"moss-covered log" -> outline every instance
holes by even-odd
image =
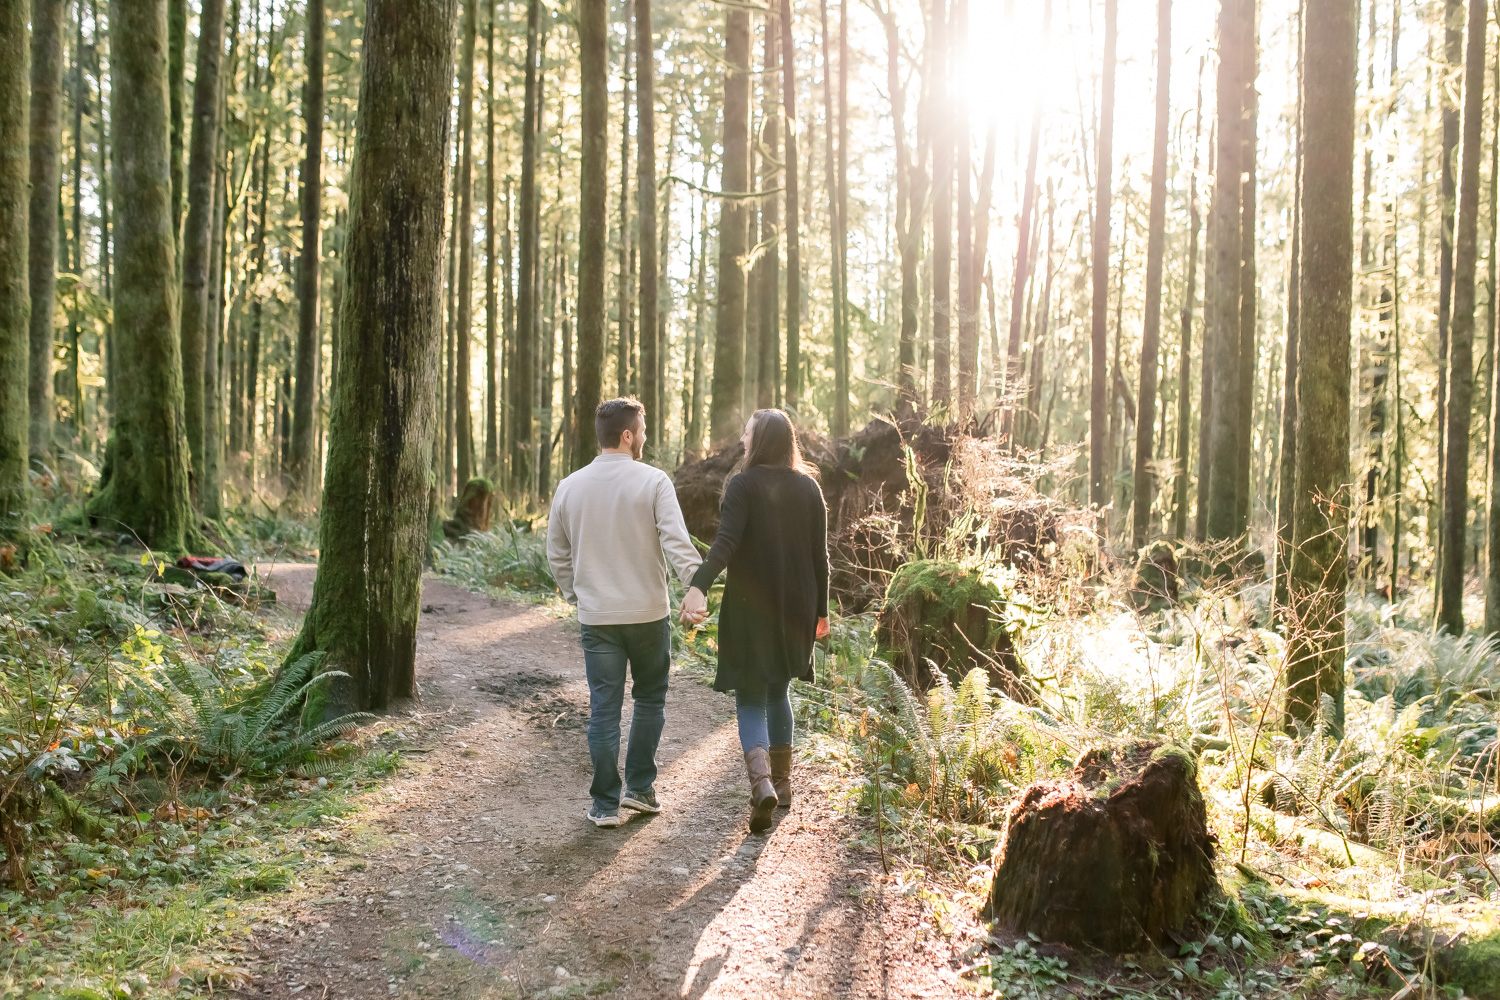
[[[990,575],[949,562],[927,560],[908,563],[893,575],[878,617],[876,638],[881,654],[914,687],[925,690],[936,680],[934,670],[946,672],[955,682],[977,667],[987,670],[991,685],[1018,699],[1028,696],[1016,643],[1019,621],[1010,612],[1009,596]]]
[[[1219,890],[1212,864],[1215,841],[1209,831],[1194,758],[1187,751],[1168,744],[1143,742],[1090,751],[1079,761],[1071,778],[1032,784],[1008,812],[1006,833],[998,852],[986,914],[1016,933],[1033,933],[1045,941],[1117,952],[1137,951],[1163,943],[1167,935],[1183,928]]]
[[[335,716],[352,709],[376,711],[415,694],[414,666],[423,559],[426,552],[442,308],[443,201],[456,0],[371,0],[367,8],[352,177],[344,294],[320,526],[320,566],[309,611],[287,663],[317,649],[326,652],[325,668],[349,674],[330,687],[331,704],[320,709]]]
[[[89,506],[90,516],[104,525],[129,532],[145,544],[174,554],[205,547],[189,499],[191,462],[185,426],[178,281],[169,154],[167,65],[168,25],[166,0],[113,0],[110,16],[114,192],[118,211],[115,230],[114,318],[116,382],[110,387],[115,406],[106,484]]]

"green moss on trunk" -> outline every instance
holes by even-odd
[[[28,69],[27,26],[31,5],[25,0],[0,0],[0,530],[12,531],[24,513],[27,499],[28,420],[27,378],[31,309],[28,278],[29,238],[28,234],[29,108],[26,98]]]

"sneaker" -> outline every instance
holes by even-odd
[[[585,817],[598,828],[615,828],[623,824],[618,812],[603,812],[596,806],[591,806]]]
[[[626,791],[623,796],[620,803],[622,807],[643,813],[652,814],[657,814],[662,811],[654,792],[639,793]]]

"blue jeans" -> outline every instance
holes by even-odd
[[[652,793],[657,771],[655,757],[664,723],[670,661],[671,635],[668,618],[649,623],[617,625],[581,625],[581,638],[591,698],[591,713],[587,737],[594,770],[590,792],[596,809],[609,814],[617,810],[622,792],[618,765],[621,715],[628,667],[633,683],[631,691],[634,709],[625,767],[625,788],[636,793]]]
[[[744,684],[735,690],[736,714],[742,751],[748,753],[758,745],[764,747],[792,745],[794,724],[787,682],[768,686],[752,687]]]

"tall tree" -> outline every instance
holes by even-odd
[[[796,410],[800,383],[801,258],[800,253],[800,189],[796,73],[792,0],[780,0],[780,26],[782,81],[782,98],[786,123],[785,182],[786,234],[787,251],[785,404],[789,409]]]
[[[1300,331],[1301,231],[1304,157],[1303,134],[1303,110],[1305,98],[1305,71],[1306,53],[1301,38],[1306,15],[1303,1],[1298,20],[1297,117],[1295,125],[1293,216],[1292,240],[1289,266],[1287,312],[1285,330],[1283,397],[1281,421],[1281,445],[1278,474],[1274,603],[1278,609],[1286,607],[1289,600],[1289,578],[1294,538],[1294,504],[1296,493],[1297,374],[1299,365]]]
[[[952,38],[948,0],[932,0],[930,40],[927,71],[931,78],[928,107],[933,156],[932,223],[932,366],[931,400],[935,406],[949,404],[951,396],[951,304],[954,179],[954,136],[949,93],[950,55]]]
[[[974,245],[973,219],[971,118],[968,98],[958,101],[955,131],[957,193],[958,274],[957,399],[960,419],[967,421],[973,411],[977,386],[978,340],[978,288],[973,267]],[[954,37],[963,41],[968,35],[968,0],[953,0]]]
[[[170,165],[173,233],[180,241],[184,207],[184,169],[186,88],[185,83],[188,0],[168,0],[168,43],[167,47],[170,130]]]
[[[1132,547],[1138,549],[1146,544],[1151,518],[1154,484],[1151,468],[1157,385],[1158,347],[1160,328],[1162,271],[1165,246],[1165,218],[1170,120],[1170,96],[1172,13],[1171,0],[1158,0],[1157,74],[1155,134],[1148,229],[1147,266],[1135,449]]]
[[[577,303],[577,381],[573,403],[574,449],[570,464],[575,470],[588,464],[596,453],[592,422],[602,391],[605,327],[608,155],[608,0],[578,0],[580,59],[581,127],[579,249]]]
[[[1240,57],[1243,75],[1241,109],[1239,120],[1242,176],[1240,205],[1241,217],[1240,237],[1238,357],[1236,369],[1239,381],[1238,398],[1239,411],[1235,420],[1234,482],[1235,492],[1234,522],[1236,536],[1248,532],[1250,508],[1251,432],[1254,416],[1257,339],[1258,292],[1256,240],[1257,226],[1257,122],[1259,102],[1257,87],[1259,54],[1257,0],[1245,0],[1243,48]]]
[[[195,487],[205,508],[218,508],[204,497],[207,480],[205,465],[205,408],[207,324],[210,320],[208,279],[214,247],[211,241],[217,204],[215,182],[218,139],[219,80],[224,24],[224,0],[205,0],[200,18],[187,181],[188,207],[183,239],[181,325],[185,425],[193,466]]]
[[[734,441],[740,434],[746,307],[746,283],[744,264],[748,249],[749,161],[750,26],[748,10],[731,6],[726,10],[722,180],[721,215],[717,276],[718,292],[711,398],[710,435],[715,447]],[[796,397],[789,374],[788,405],[793,407]],[[788,365],[793,361],[789,350]]]
[[[1187,534],[1187,525],[1192,414],[1191,397],[1192,321],[1196,303],[1200,230],[1202,220],[1198,195],[1198,179],[1203,111],[1202,84],[1204,60],[1200,60],[1192,164],[1189,186],[1189,241],[1186,268],[1187,276],[1180,319],[1181,335],[1178,376],[1176,465],[1174,485],[1173,539],[1183,541]]]
[[[1305,67],[1302,245],[1300,292],[1301,347],[1298,358],[1295,529],[1289,585],[1293,621],[1286,658],[1286,723],[1306,727],[1320,712],[1324,696],[1332,700],[1335,727],[1342,728],[1348,503],[1339,493],[1348,489],[1350,362],[1354,239],[1353,216],[1357,0],[1307,0],[1303,45],[1310,54]]]
[[[1454,248],[1452,314],[1449,335],[1447,413],[1446,421],[1441,559],[1435,622],[1455,636],[1465,630],[1462,605],[1468,513],[1469,454],[1473,380],[1472,361],[1476,303],[1475,274],[1477,265],[1483,106],[1488,3],[1484,0],[1470,0],[1463,84],[1463,111],[1459,169],[1456,238]]]
[[[481,473],[486,476],[495,477],[500,458],[499,443],[499,387],[498,383],[500,307],[497,286],[498,221],[496,215],[495,181],[496,169],[495,130],[495,62],[494,55],[496,0],[489,0],[487,7],[486,38],[486,130],[485,227],[486,245],[485,268],[485,425],[484,456]],[[572,460],[565,454],[565,466]]]
[[[537,133],[540,110],[538,67],[541,24],[541,0],[527,0],[527,34],[522,135],[522,167],[519,203],[520,240],[515,334],[511,352],[510,407],[512,420],[510,470],[512,492],[519,497],[530,494],[534,484],[535,435],[534,406],[536,373],[538,232],[533,223],[537,214]]]
[[[1089,434],[1090,444],[1090,504],[1101,509],[1111,501],[1112,459],[1106,452],[1107,412],[1111,396],[1107,371],[1110,227],[1116,58],[1118,31],[1118,0],[1106,0],[1105,19],[1104,60],[1098,133],[1096,198],[1092,247],[1091,377]]]
[[[663,353],[658,341],[659,281],[658,266],[655,116],[655,52],[651,0],[634,0],[637,74],[636,81],[638,231],[639,261],[637,294],[638,302],[640,357],[640,393],[648,412],[648,448],[653,456],[659,455],[665,424],[664,396],[661,390],[663,374]]]
[[[27,399],[30,302],[28,267],[29,246],[28,231],[29,128],[28,75],[30,70],[28,25],[32,6],[29,0],[0,0],[0,530],[13,533],[26,508],[28,481],[28,428],[30,413]]]
[[[457,459],[457,482],[460,489],[474,473],[472,409],[470,403],[474,249],[473,228],[473,125],[474,69],[477,28],[477,7],[480,0],[464,0],[460,106],[460,162],[457,186],[460,196],[459,220],[453,238],[458,241],[459,259],[457,291],[454,409]]]
[[[325,0],[307,0],[305,33],[306,75],[303,112],[306,147],[302,168],[301,213],[302,245],[297,275],[299,307],[295,354],[295,374],[292,422],[290,491],[302,501],[310,501],[317,487],[318,461],[315,432],[315,417],[319,383],[318,365],[322,344],[320,319],[322,183],[324,96]]]
[[[766,151],[762,159],[764,166],[761,182],[761,253],[756,266],[756,293],[759,298],[758,358],[746,360],[757,367],[755,408],[775,406],[779,387],[780,329],[780,202],[775,192],[783,166],[780,160],[780,48],[781,38],[779,10],[772,10],[765,19],[762,89],[762,142]]]
[[[119,356],[116,365],[118,379],[108,478],[89,505],[89,514],[98,521],[128,530],[146,545],[172,554],[203,545],[190,502],[191,460],[184,425],[178,274],[172,212],[167,64],[168,22],[166,0],[111,0],[112,116],[114,127],[114,189],[119,206],[115,232],[117,273],[114,313]]]
[[[29,296],[31,302],[28,392],[30,415],[29,447],[32,461],[50,461],[52,446],[53,405],[54,319],[59,231],[57,221],[60,181],[60,147],[63,61],[62,44],[66,0],[32,0],[30,123]]]
[[[1032,218],[1036,203],[1036,176],[1041,129],[1042,101],[1037,100],[1033,108],[1022,197],[1022,203],[1017,232],[1018,242],[1013,275],[1009,324],[1004,368],[996,358],[996,366],[1004,375],[996,384],[1002,394],[1014,393],[1019,376],[1019,360],[1026,289],[1030,278]],[[1047,0],[1044,10],[1044,34],[1050,34],[1051,0]],[[1013,425],[1013,407],[1006,407],[1003,431],[1009,431]]]
[[[453,66],[453,31],[457,0],[367,0],[345,264],[347,277],[320,523],[320,566],[310,607],[287,662],[314,650],[325,653],[324,668],[347,673],[330,687],[326,715],[352,708],[378,710],[415,695],[415,655],[426,539],[442,309],[443,202]]]
[[[1448,452],[1446,446],[1449,383],[1448,374],[1454,267],[1454,238],[1457,189],[1455,158],[1459,143],[1460,123],[1459,106],[1454,97],[1458,90],[1447,82],[1460,73],[1463,56],[1463,0],[1444,0],[1444,60],[1447,70],[1438,89],[1441,103],[1439,296],[1437,321],[1438,333],[1438,365],[1436,395],[1438,458],[1437,510],[1434,519],[1440,521],[1443,507],[1442,490],[1446,488],[1446,463]],[[1437,533],[1437,558],[1436,581],[1441,585],[1444,536],[1440,529]]]

